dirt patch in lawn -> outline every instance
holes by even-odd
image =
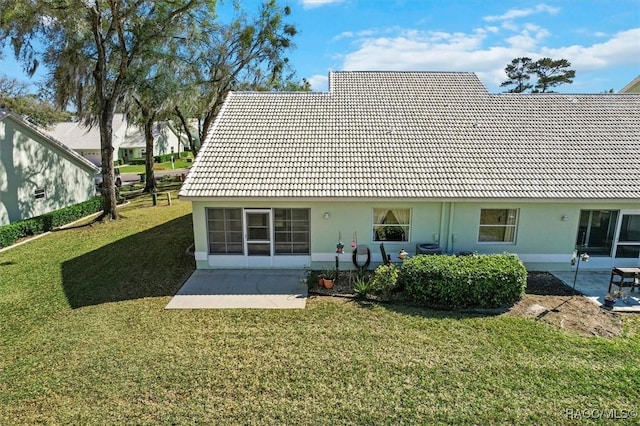
[[[577,292],[549,273],[530,271],[528,274],[526,295],[503,315],[532,318],[542,321],[548,325],[587,336],[615,337],[622,332],[622,315],[605,310],[595,304]]]
[[[622,333],[622,315],[605,310],[568,286],[548,272],[528,271],[526,295],[501,315],[529,318],[541,321],[551,326],[581,335],[588,336],[614,337]],[[353,290],[350,277],[348,272],[341,271],[338,276],[332,289],[316,288],[310,288],[310,294],[345,297],[357,297]],[[373,300],[384,301],[372,296],[368,297]]]

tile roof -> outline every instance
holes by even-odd
[[[181,196],[193,199],[223,197],[445,199],[640,199],[640,96],[615,94],[568,95],[564,94],[490,94],[473,73],[411,72],[334,72],[329,75],[329,93],[230,93],[181,190]]]
[[[49,128],[43,130],[43,132],[60,141],[70,148],[76,150],[88,150],[90,149],[99,150],[101,146],[99,125],[89,127],[78,121],[70,121],[57,123]],[[113,129],[114,147],[118,147],[121,141],[119,139],[126,129],[127,123],[124,114],[115,114],[113,121]]]

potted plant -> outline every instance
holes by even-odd
[[[613,308],[618,298],[622,296],[620,291],[614,291],[614,292],[607,294],[604,299],[604,303],[605,307]]]
[[[324,282],[323,284],[324,278],[324,274],[325,273],[321,272],[317,275],[318,279],[318,288],[323,288],[324,286]]]
[[[334,270],[326,269],[322,272],[323,278],[323,286],[328,289],[332,289],[334,285],[334,281],[336,276],[336,272]]]

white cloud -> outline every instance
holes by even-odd
[[[523,29],[509,37],[497,41],[488,38],[489,33],[487,28],[481,28],[469,33],[427,32],[412,30],[396,30],[394,34],[382,36],[354,39],[355,50],[344,54],[342,70],[469,71],[475,72],[488,86],[493,86],[492,90],[500,90],[498,86],[505,79],[504,68],[513,58],[527,56],[536,59],[542,57],[563,58],[569,60],[578,75],[595,70],[635,64],[640,56],[640,28],[630,30],[619,33],[605,41],[588,46],[574,45],[556,48],[544,47],[543,42],[550,35],[547,30],[536,25],[526,24]]]
[[[345,0],[299,0],[303,7],[306,9],[314,8],[331,4],[335,4],[343,2]]]
[[[559,8],[555,8],[544,4],[539,4],[532,8],[518,9],[512,9],[508,11],[501,15],[485,16],[483,19],[490,22],[501,21],[511,21],[515,19],[524,17],[539,13],[543,13],[556,14],[561,10]]]
[[[555,58],[564,58],[568,60],[572,63],[572,68],[579,72],[581,71],[586,72],[615,66],[632,65],[637,64],[640,56],[640,28],[636,28],[618,33],[606,41],[588,46],[575,45],[557,48],[542,48],[539,55]]]
[[[313,91],[328,91],[328,75],[324,75],[316,74],[306,79],[310,84]]]

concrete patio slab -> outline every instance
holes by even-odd
[[[589,299],[601,307],[604,303],[604,297],[607,295],[611,273],[610,271],[584,271],[580,270],[576,280],[575,289],[586,296]],[[625,288],[623,293],[626,297],[617,300],[612,310],[615,312],[631,312],[640,313],[640,290],[636,288],[634,292],[630,292],[630,288]],[[556,272],[551,271],[549,272],[572,288],[576,271],[568,271]],[[612,291],[619,288],[617,286],[613,286]]]
[[[196,270],[167,305],[165,309],[231,309],[238,308],[261,309],[302,309],[306,308],[307,287],[304,281],[304,271],[298,270]]]

